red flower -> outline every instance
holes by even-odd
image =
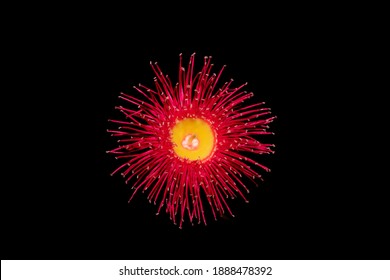
[[[232,88],[233,79],[216,88],[224,67],[216,74],[211,74],[211,57],[205,57],[202,70],[194,75],[194,66],[195,54],[192,54],[187,70],[182,65],[182,56],[180,55],[179,75],[178,82],[174,86],[168,77],[163,74],[157,63],[150,63],[155,75],[155,90],[140,84],[136,89],[139,97],[122,93],[119,97],[130,104],[131,108],[117,107],[125,116],[127,120],[109,120],[119,126],[116,130],[108,130],[113,136],[118,137],[120,145],[108,152],[125,161],[112,174],[120,171],[127,182],[134,178],[134,192],[129,201],[138,191],[147,192],[149,201],[158,204],[158,215],[163,207],[169,214],[174,223],[181,227],[186,214],[191,222],[195,219],[206,224],[204,212],[208,207],[216,218],[227,210],[233,216],[226,199],[240,196],[247,202],[244,193],[249,191],[242,181],[242,176],[246,176],[256,184],[255,180],[262,177],[251,165],[269,171],[269,169],[255,161],[240,154],[242,152],[261,154],[274,153],[271,149],[274,145],[261,143],[255,138],[259,135],[274,134],[266,130],[275,117],[270,115],[270,109],[263,106],[264,102],[244,106],[245,101],[254,95],[242,90],[246,84]]]

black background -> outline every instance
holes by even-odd
[[[19,65],[27,75],[19,76],[12,92],[18,105],[13,120],[17,122],[10,134],[16,136],[17,153],[7,166],[13,179],[3,187],[3,232],[2,259],[277,259],[374,259],[386,257],[385,202],[382,184],[370,175],[370,162],[361,160],[368,147],[358,143],[360,129],[366,126],[363,118],[352,114],[358,96],[349,87],[353,82],[350,69],[356,65],[355,55],[349,27],[333,26],[331,20],[316,20],[315,14],[310,17],[276,15],[270,19],[240,10],[233,14],[211,13],[206,9],[195,18],[182,13],[176,17],[161,13],[159,17],[149,14],[134,18],[136,11],[114,16],[82,14],[78,23],[66,18],[55,29],[40,33],[38,28],[27,28],[22,41],[26,44],[18,52],[22,57]],[[131,86],[141,83],[152,87],[154,77],[148,61],[158,61],[163,70],[175,78],[180,52],[186,61],[196,51],[195,67],[201,65],[203,56],[212,56],[215,69],[228,65],[222,79],[234,78],[236,85],[248,82],[247,89],[255,93],[254,101],[265,101],[277,118],[271,126],[276,135],[266,137],[266,142],[276,143],[275,155],[262,157],[258,160],[272,169],[272,173],[263,173],[265,181],[256,188],[252,186],[249,205],[240,200],[232,202],[235,218],[225,217],[216,222],[209,219],[208,226],[184,224],[183,230],[173,225],[166,214],[155,215],[156,207],[147,202],[145,195],[139,194],[129,205],[127,201],[131,192],[120,176],[109,176],[119,163],[104,152],[117,144],[105,130],[110,127],[106,119],[116,117],[114,106],[121,104],[117,97],[120,92],[135,93]]]

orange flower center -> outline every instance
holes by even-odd
[[[185,118],[177,121],[171,131],[171,140],[174,145],[174,151],[178,157],[192,161],[199,160],[204,161],[208,159],[212,154],[214,150],[215,146],[215,133],[213,129],[208,122],[202,119],[198,118]]]

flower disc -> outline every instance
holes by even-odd
[[[174,145],[174,151],[179,158],[187,159],[191,161],[201,160],[202,161],[206,161],[210,156],[213,152],[215,145],[215,139],[214,132],[212,128],[209,123],[199,118],[186,118],[177,122],[171,131],[171,138]]]

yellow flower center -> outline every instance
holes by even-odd
[[[198,160],[206,160],[212,153],[214,149],[215,143],[215,135],[213,130],[209,123],[199,118],[188,118],[178,121],[174,126],[171,131],[171,140],[174,145],[174,150],[177,156],[186,159],[193,161]]]

